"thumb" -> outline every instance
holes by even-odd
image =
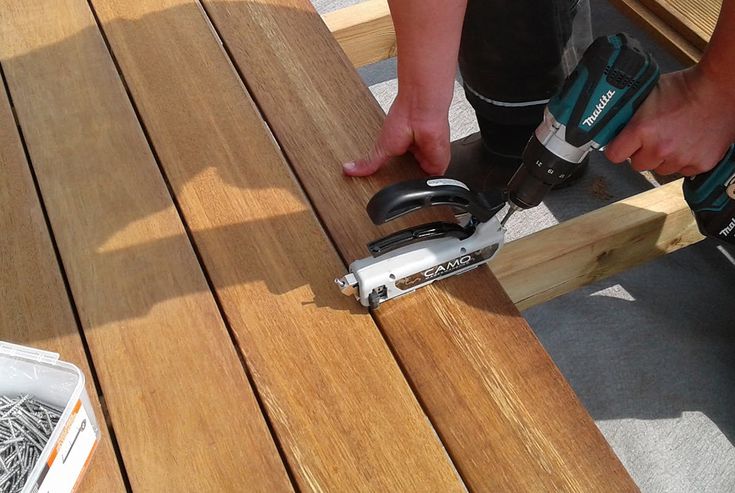
[[[445,139],[430,142],[423,148],[414,145],[411,150],[423,171],[429,175],[436,176],[444,175],[449,165],[451,158],[451,153],[448,134]]]

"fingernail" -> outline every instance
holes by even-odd
[[[354,161],[352,162],[348,162],[343,164],[343,171],[347,172],[351,172],[355,170],[357,166],[355,162]]]

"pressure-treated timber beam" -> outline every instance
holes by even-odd
[[[322,18],[354,66],[359,67],[390,58],[396,55],[396,41],[394,28],[387,2],[386,0],[367,0],[352,6],[348,7],[326,14]]]
[[[324,15],[323,19],[355,67],[359,67],[396,56],[395,32],[386,0],[368,0]],[[673,54],[685,63],[696,63],[702,55],[702,42],[694,43],[684,35],[657,11],[653,10],[643,2],[638,0],[610,0],[618,9],[650,32],[661,42],[671,50]]]
[[[678,31],[641,2],[637,0],[609,0],[615,6],[622,12],[651,33],[654,37],[670,50],[671,53],[686,64],[692,64],[697,62],[701,58],[702,50],[690,42]]]
[[[681,180],[668,184],[615,203],[512,242],[507,245],[491,263],[491,268],[506,291],[519,309],[526,309],[572,291],[577,288],[612,275],[697,242],[704,238],[698,231],[691,211],[684,200],[681,190]]]
[[[668,25],[688,41],[699,49],[704,50],[709,41],[717,23],[723,0],[638,0]]]

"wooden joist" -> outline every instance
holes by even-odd
[[[723,0],[640,0],[647,8],[688,41],[700,50],[704,50],[715,28]]]
[[[704,239],[698,230],[692,213],[684,200],[681,189],[681,179],[618,202],[509,243],[490,264],[499,281],[519,309],[525,309],[549,300],[585,285],[610,276]]]
[[[354,5],[324,15],[323,20],[354,66],[359,67],[393,57],[397,54],[395,32],[387,0],[366,0]]]
[[[637,0],[610,0],[611,3],[634,21],[650,32],[655,38],[665,46],[680,60],[684,63],[689,65],[698,62],[702,55],[702,49],[699,48],[673,27],[661,18],[641,1]]]
[[[649,31],[685,63],[694,63],[699,60],[715,26],[722,0],[609,0],[620,10]],[[387,0],[367,0],[358,4],[325,14],[323,20],[331,31],[354,66],[359,67],[395,56],[397,52],[395,35]]]

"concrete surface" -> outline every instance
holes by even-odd
[[[524,312],[534,330],[643,492],[735,492],[735,308],[732,303],[735,269],[735,249],[726,249],[711,241],[704,242]],[[624,167],[613,166],[597,154],[587,176],[575,187],[555,193],[536,209],[514,215],[509,225],[509,238],[518,238],[651,187],[641,176]],[[655,53],[663,71],[677,70],[681,66],[648,36],[629,22],[604,0],[592,0],[593,29],[596,36],[622,31],[632,34]],[[396,93],[396,60],[389,60],[361,69],[360,74],[384,109],[388,108]],[[450,115],[453,141],[477,130],[476,123],[458,83]],[[313,0],[316,7],[322,13],[353,4],[360,0]],[[592,181],[602,179],[610,195],[605,199],[591,192]]]

